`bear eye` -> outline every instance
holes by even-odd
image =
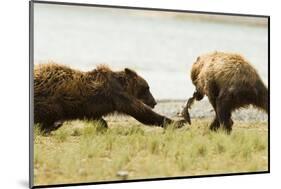
[[[145,94],[149,91],[149,87],[146,87],[142,88],[139,92],[139,96],[141,96]]]

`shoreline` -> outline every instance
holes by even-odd
[[[179,116],[186,103],[187,100],[181,100],[163,99],[161,100],[157,100],[157,104],[153,110],[156,112],[166,116],[174,118]],[[268,115],[264,112],[250,105],[249,107],[236,110],[232,113],[232,117],[234,121],[268,121]],[[189,111],[191,119],[206,118],[213,118],[215,115],[214,111],[212,107],[207,99],[203,99],[203,100],[195,102],[192,107]]]

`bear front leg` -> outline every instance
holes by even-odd
[[[182,121],[174,122],[170,119],[155,112],[148,106],[143,103],[137,99],[128,95],[124,94],[117,94],[115,100],[114,99],[116,111],[123,113],[124,113],[133,117],[140,122],[146,125],[154,125],[158,126],[163,127],[167,124],[175,123],[176,125],[174,126],[179,127],[183,126],[183,122]]]
[[[216,99],[216,98],[215,94],[211,93],[210,93],[208,97],[211,104],[215,112],[215,117],[210,125],[210,130],[215,131],[217,131],[219,129],[220,125],[217,114]]]
[[[219,121],[216,115],[215,117],[210,125],[210,130],[215,131],[217,131],[219,129],[220,125]]]

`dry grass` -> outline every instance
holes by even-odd
[[[183,176],[224,173],[263,171],[268,170],[268,147],[267,122],[245,123],[235,122],[234,128],[231,135],[227,135],[222,131],[215,133],[209,131],[208,126],[209,120],[193,120],[193,124],[180,129],[175,129],[171,126],[166,129],[144,126],[132,119],[126,120],[109,121],[110,128],[106,130],[101,127],[99,123],[86,121],[76,121],[65,123],[63,127],[58,130],[47,137],[40,134],[39,130],[35,129],[34,148],[34,181],[35,185],[57,184],[66,183],[89,182],[112,180]]]

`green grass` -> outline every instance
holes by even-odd
[[[256,171],[265,171],[268,167],[267,153],[268,149],[267,122],[261,122],[251,123],[235,122],[232,135],[227,135],[224,131],[214,132],[209,131],[208,126],[210,120],[193,120],[193,124],[180,129],[175,129],[171,126],[165,129],[153,127],[144,126],[132,119],[123,121],[108,121],[109,129],[104,129],[98,122],[84,121],[79,121],[67,122],[58,130],[54,132],[49,136],[43,136],[38,129],[35,129],[34,135],[34,177],[35,185],[101,181],[109,180],[133,179],[178,176],[183,176]],[[126,176],[119,176],[120,171],[126,174]]]

